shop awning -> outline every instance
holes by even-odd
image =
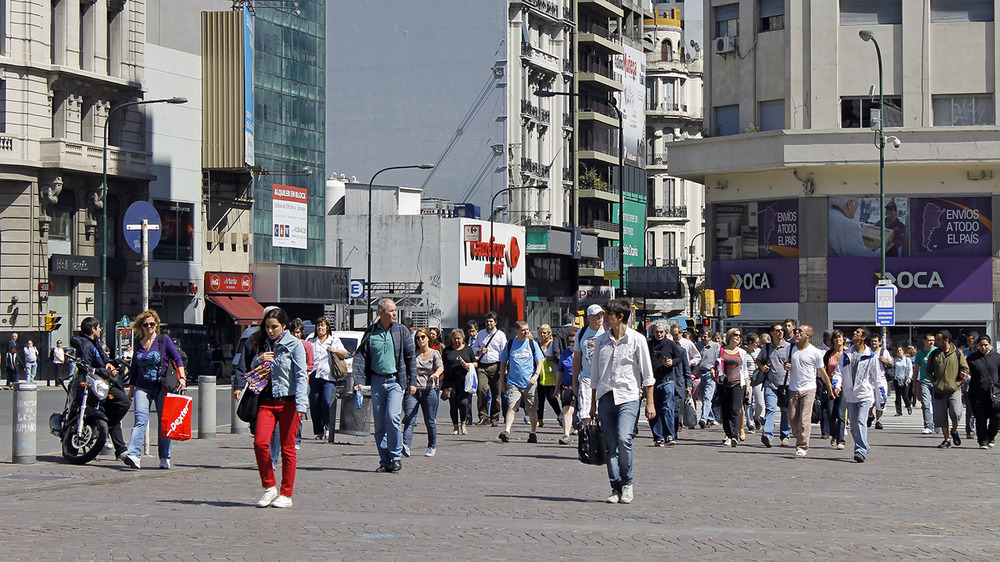
[[[246,325],[253,324],[259,322],[263,315],[263,308],[254,298],[247,296],[236,296],[208,295],[209,300],[226,311],[231,316],[236,320],[237,324]]]

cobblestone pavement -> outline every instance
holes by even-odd
[[[602,503],[609,492],[604,467],[585,466],[575,459],[575,446],[559,446],[552,421],[540,430],[540,443],[528,445],[526,427],[518,420],[510,444],[499,443],[497,428],[472,427],[468,436],[451,436],[450,423],[442,424],[436,458],[422,456],[427,437],[418,429],[411,458],[404,460],[401,474],[373,474],[378,461],[370,438],[334,445],[305,440],[300,453],[293,509],[254,509],[260,490],[249,436],[222,433],[214,440],[193,440],[175,445],[173,470],[157,470],[155,458],[142,459],[151,467],[130,471],[106,456],[83,468],[66,464],[55,454],[42,454],[35,465],[0,464],[0,496],[7,506],[0,515],[4,546],[0,559],[54,560],[59,559],[367,559],[379,555],[400,559],[480,559],[609,557],[622,554],[667,559],[698,557],[741,559],[821,557],[996,559],[1000,555],[997,450],[982,451],[967,441],[953,450],[937,450],[940,435],[920,435],[918,415],[886,418],[886,430],[870,432],[873,448],[869,463],[855,464],[850,448],[839,452],[820,440],[816,425],[808,457],[795,459],[792,448],[765,449],[754,434],[740,448],[721,448],[721,429],[684,430],[678,446],[654,449],[645,422],[636,443],[636,500],[629,506]]]

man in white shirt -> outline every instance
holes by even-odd
[[[645,395],[647,420],[655,417],[653,386],[655,382],[651,360],[646,339],[627,325],[631,309],[626,299],[611,299],[604,308],[607,331],[597,338],[593,357],[591,377],[592,391],[591,417],[598,414],[607,448],[607,465],[612,494],[606,499],[607,503],[631,503],[634,496],[632,466],[632,439],[639,412],[640,399]]]
[[[796,457],[806,457],[809,444],[812,410],[817,388],[817,376],[822,378],[828,389],[832,389],[831,382],[825,368],[822,352],[810,343],[810,339],[813,334],[813,327],[802,324],[795,332],[796,340],[795,349],[785,367],[789,372],[789,404],[788,409],[791,427],[796,441]]]
[[[486,314],[486,329],[478,332],[473,346],[478,364],[477,372],[478,376],[478,397],[479,419],[476,425],[484,425],[488,423],[495,427],[499,425],[501,407],[500,376],[499,366],[501,353],[507,345],[507,336],[497,328],[497,314],[491,311]]]
[[[64,351],[62,340],[58,340],[52,350],[51,355],[53,372],[53,376],[49,378],[48,383],[50,386],[53,378],[57,380],[61,379],[63,375],[63,367],[65,363],[65,349]]]
[[[590,420],[592,390],[591,383],[591,369],[596,340],[601,335],[605,333],[604,324],[604,310],[600,305],[592,304],[586,310],[588,325],[578,332],[573,346],[573,393],[577,397],[578,409],[583,424],[587,424]]]

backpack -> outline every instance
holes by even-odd
[[[510,368],[511,351],[512,349],[512,344],[515,338],[511,338],[508,342],[505,351],[508,355],[507,366],[508,372]],[[532,363],[537,362],[536,353],[535,349],[537,345],[534,340],[529,338],[525,341],[531,342],[529,346],[531,350],[532,356]]]

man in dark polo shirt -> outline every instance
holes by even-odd
[[[376,472],[397,472],[401,470],[402,443],[402,414],[403,392],[410,386],[416,386],[415,355],[413,341],[408,329],[396,321],[396,304],[391,298],[381,298],[378,307],[379,320],[368,327],[357,349],[353,363],[353,374],[356,382],[363,378],[371,387],[375,433],[375,440],[380,459]],[[361,384],[355,384],[355,391],[360,388]]]

